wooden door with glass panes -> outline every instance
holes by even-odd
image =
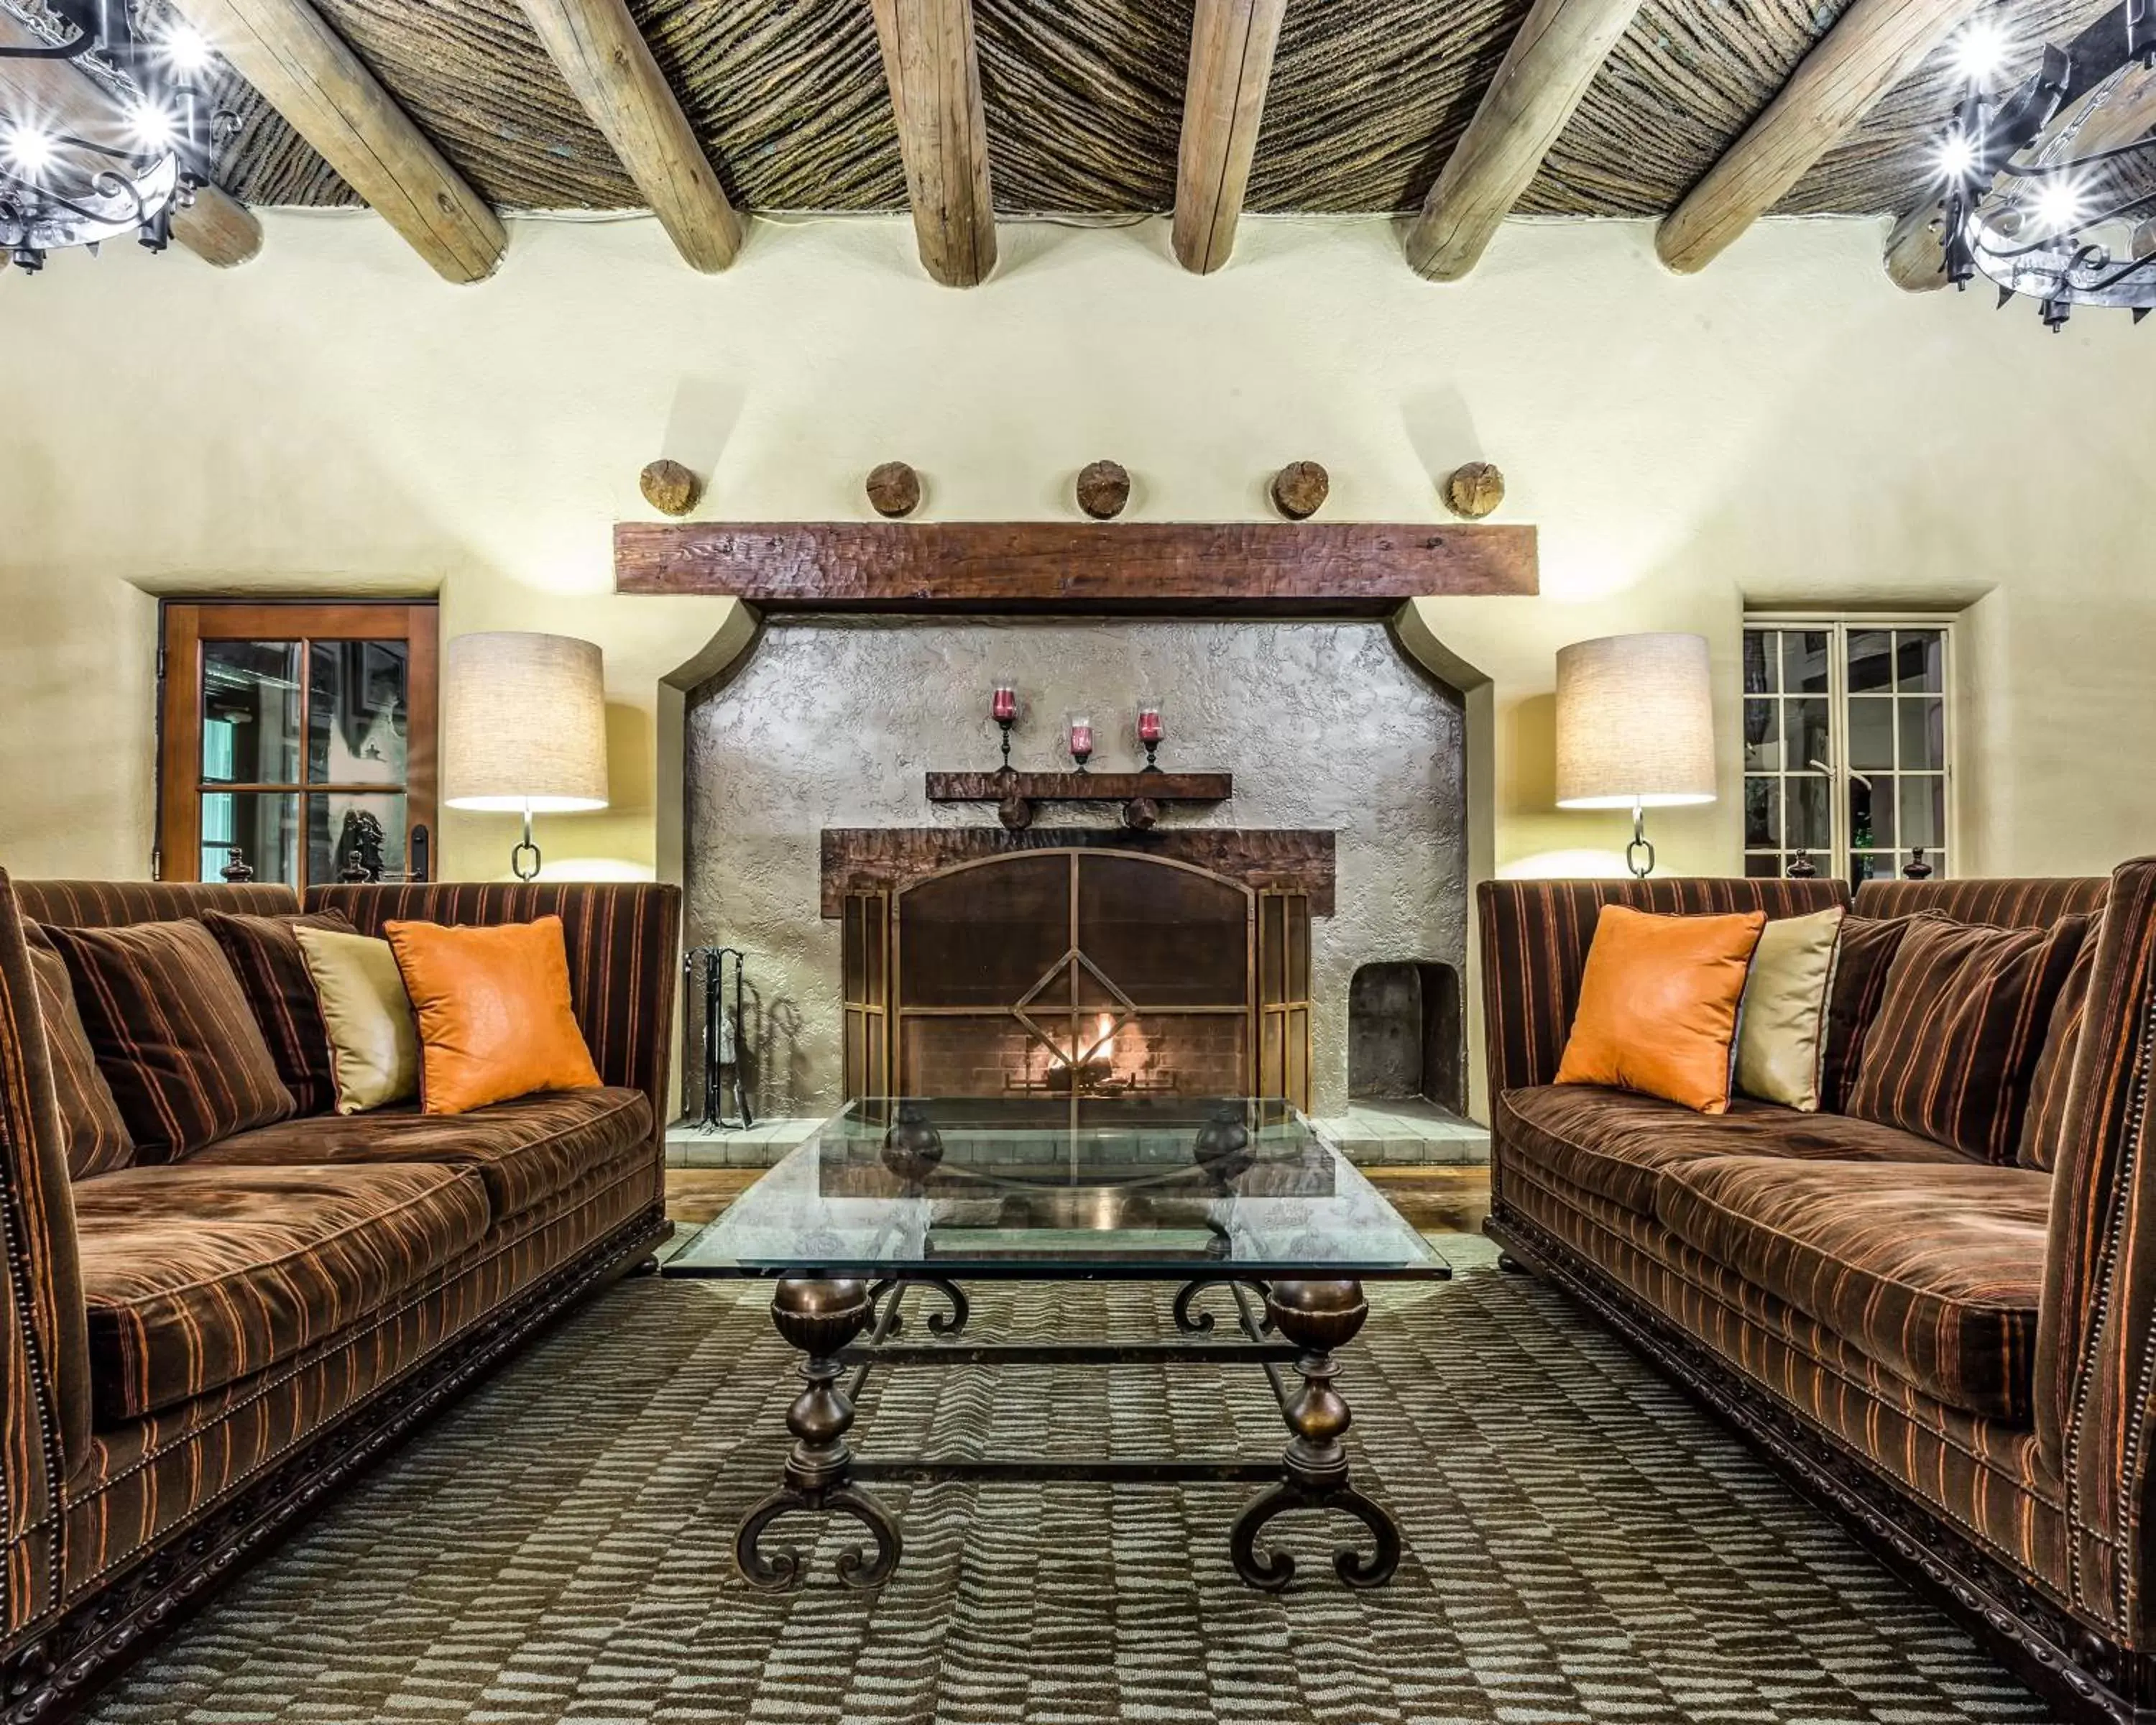
[[[1803,870],[1851,880],[1893,878],[1915,866],[1944,878],[1953,860],[1952,628],[1942,619],[1774,618],[1748,619],[1744,633],[1743,762],[1746,874],[1771,877]]]
[[[242,879],[289,884],[297,891],[345,879],[424,880],[429,872],[435,816],[437,608],[432,603],[227,603],[167,601],[161,610],[158,879],[171,880]]]

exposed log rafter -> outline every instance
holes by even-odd
[[[1786,194],[1837,141],[1985,0],[1855,0],[1802,61],[1781,90],[1657,228],[1656,249],[1665,264],[1686,274],[1702,269]]]
[[[1537,0],[1405,238],[1407,260],[1425,279],[1458,280],[1472,270],[1496,229],[1528,187],[1609,54],[1640,8],[1640,0]]]
[[[176,0],[179,9],[364,200],[381,215],[445,279],[460,284],[482,280],[494,273],[506,246],[506,232],[499,217],[424,134],[370,70],[305,0]]]
[[[125,145],[126,129],[119,105],[105,88],[78,68],[60,61],[0,59],[0,112],[96,143]],[[173,213],[172,239],[210,264],[227,269],[252,259],[261,249],[263,234],[258,219],[244,204],[213,186],[199,189],[192,205]],[[44,40],[13,14],[0,8],[0,47],[44,46]]]
[[[689,121],[624,0],[521,0],[522,8],[573,93],[610,145],[686,262],[701,271],[715,274],[731,264],[741,244],[741,225]]]
[[[986,137],[971,0],[872,0],[873,13],[896,121],[920,256],[931,277],[947,286],[973,286],[986,280],[995,265],[997,250]]]
[[[1264,107],[1286,0],[1198,0],[1194,13],[1179,149],[1172,243],[1179,262],[1193,273],[1207,274],[1225,264],[1232,251],[1262,121]]]

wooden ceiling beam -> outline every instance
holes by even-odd
[[[997,245],[971,0],[872,0],[872,8],[895,112],[920,256],[931,277],[947,286],[973,286],[987,279],[995,265]]]
[[[1453,280],[1467,275],[1532,179],[1606,59],[1638,11],[1641,0],[1537,0],[1512,43],[1491,83],[1405,237],[1406,256],[1412,267],[1427,280]]]
[[[1286,0],[1197,0],[1187,74],[1173,229],[1173,252],[1185,269],[1202,275],[1219,268],[1231,254],[1262,120],[1264,105]]]
[[[523,10],[579,102],[598,127],[689,265],[706,274],[721,271],[735,259],[742,241],[741,224],[685,112],[624,0],[521,0]]]
[[[0,114],[95,142],[119,145],[126,142],[126,126],[118,104],[102,85],[74,65],[57,60],[0,59]],[[227,269],[252,259],[260,250],[264,236],[258,219],[244,204],[212,185],[198,188],[192,206],[174,211],[171,230],[174,240],[212,265]],[[44,40],[13,14],[0,8],[0,47],[44,46]]]
[[[1822,156],[1985,0],[1855,0],[1799,65],[1778,95],[1659,226],[1655,244],[1665,264],[1686,274],[1702,269],[1791,190]]]
[[[306,0],[175,0],[180,11],[371,208],[382,216],[446,280],[462,285],[492,275],[506,249],[506,232],[500,218],[425,135],[365,64]]]

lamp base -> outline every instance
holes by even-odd
[[[1651,874],[1656,864],[1656,850],[1645,836],[1643,804],[1635,801],[1633,809],[1633,836],[1626,849],[1625,858],[1627,868],[1635,879],[1644,880]]]

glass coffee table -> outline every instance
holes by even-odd
[[[862,1482],[898,1480],[1264,1482],[1231,1529],[1228,1554],[1243,1581],[1266,1590],[1286,1586],[1295,1560],[1258,1539],[1273,1517],[1298,1509],[1342,1511],[1367,1528],[1373,1548],[1337,1550],[1334,1570],[1350,1588],[1382,1586],[1397,1568],[1401,1542],[1391,1515],[1351,1482],[1337,1355],[1366,1322],[1366,1281],[1449,1279],[1446,1263],[1311,1123],[1286,1103],[1252,1098],[1019,1098],[856,1100],[773,1168],[663,1266],[667,1276],[773,1279],[773,1322],[803,1358],[783,1482],[750,1510],[737,1530],[734,1554],[743,1577],[762,1589],[797,1586],[805,1567],[798,1551],[763,1548],[772,1523],[797,1512],[852,1517],[874,1538],[873,1555],[850,1548],[836,1561],[841,1581],[869,1589],[891,1576],[903,1548],[898,1522]],[[1247,1460],[856,1455],[847,1441],[861,1388],[877,1370],[1005,1363],[1094,1368],[1133,1363],[1255,1367],[1267,1377],[1289,1435],[1279,1456]],[[968,1281],[1174,1283],[1173,1337],[998,1344],[968,1338]],[[918,1290],[936,1301],[921,1340],[901,1340],[904,1307]],[[1218,1335],[1208,1301],[1231,1310],[1236,1338]]]

